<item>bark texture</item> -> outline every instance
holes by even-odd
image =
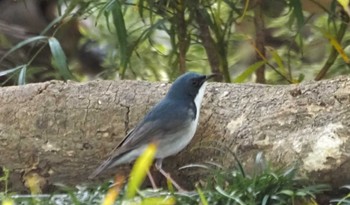
[[[281,166],[297,164],[303,174],[317,181],[327,182],[337,186],[350,181],[350,158],[349,154],[350,144],[350,77],[344,77],[339,79],[284,86],[274,86],[254,84],[239,84],[209,83],[201,111],[200,124],[195,137],[188,148],[177,156],[164,161],[166,169],[173,170],[189,163],[198,163],[206,161],[213,161],[229,166],[234,165],[234,159],[228,150],[234,151],[248,169],[258,152],[262,151],[272,164]],[[24,190],[23,178],[31,174],[37,174],[48,184],[58,182],[70,185],[88,183],[87,177],[99,164],[113,148],[149,109],[167,92],[168,84],[133,81],[97,81],[86,83],[52,81],[43,83],[14,87],[0,88],[0,166],[11,169],[10,185],[14,191]],[[185,169],[180,176],[189,176],[193,179],[196,175],[193,169]]]

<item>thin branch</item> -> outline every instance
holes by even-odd
[[[255,44],[257,49],[261,54],[256,53],[256,63],[264,59],[260,56],[265,56],[265,28],[264,17],[263,15],[261,5],[262,7],[262,2],[261,0],[257,0],[256,2],[256,6],[254,9],[254,15],[255,35],[256,35],[255,40]],[[266,83],[265,74],[265,65],[264,63],[256,72],[256,82],[259,83]]]

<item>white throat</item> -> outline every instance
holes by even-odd
[[[208,82],[204,82],[200,89],[199,90],[194,100],[197,110],[196,120],[195,118],[196,123],[198,122],[200,111],[202,101],[204,96],[205,90],[207,83]]]

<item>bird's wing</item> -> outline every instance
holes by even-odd
[[[121,142],[113,151],[108,159],[101,164],[88,178],[93,178],[101,172],[106,169],[110,168],[111,165],[123,155],[146,144],[148,144],[152,142],[156,142],[165,136],[172,136],[168,134],[174,133],[189,126],[189,121],[195,118],[196,113],[195,109],[191,109],[194,104],[189,106],[178,106],[178,104],[173,102],[167,102],[163,100],[153,108],[137,126],[130,132],[127,135]]]
[[[193,103],[190,105],[180,105],[176,102],[168,101],[162,101],[152,109],[138,125],[126,136],[118,146],[118,148],[124,148],[134,149],[145,144],[158,141],[165,136],[170,136],[169,134],[175,133],[185,128],[190,125],[190,121],[195,119],[196,110]],[[194,108],[194,113],[193,111],[191,108]]]

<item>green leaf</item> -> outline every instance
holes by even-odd
[[[294,196],[294,192],[291,190],[283,190],[281,191],[280,192],[280,193],[290,196]]]
[[[304,19],[302,7],[301,2],[300,0],[291,0],[290,3],[290,4],[293,9],[293,13],[297,21],[297,25],[298,31],[299,33],[304,25],[305,20]],[[299,39],[299,41],[302,48],[303,46],[303,39],[301,35],[298,35]]]
[[[304,74],[300,73],[298,77],[297,83],[298,82],[302,82],[304,80],[305,76]]]
[[[22,85],[26,84],[26,79],[25,81],[26,76],[27,66],[25,65],[23,65],[21,70],[19,74],[18,81],[18,85]]]
[[[247,68],[247,69],[234,79],[234,83],[241,83],[243,82],[259,68],[266,63],[264,62],[266,61],[261,61],[257,62]]]
[[[144,0],[139,0],[137,4],[138,12],[139,10],[139,15],[142,21],[144,22],[145,21],[144,16],[144,9],[145,5],[144,4]]]
[[[272,55],[280,70],[281,74],[283,74],[285,77],[287,74],[287,70],[284,65],[283,62],[282,58],[281,57],[275,49],[272,50]]]
[[[122,11],[122,7],[119,1],[115,1],[113,6],[112,9],[113,22],[115,27],[118,41],[119,45],[120,59],[120,72],[119,72],[122,79],[124,77],[129,58],[128,53],[128,43],[127,32]]]
[[[38,41],[42,40],[46,40],[48,38],[45,36],[34,36],[36,37],[29,38],[25,40],[20,42],[13,47],[8,51],[1,57],[0,62],[2,61],[9,55],[20,48],[28,44]]]
[[[44,35],[52,28],[56,25],[60,23],[62,21],[63,17],[64,16],[60,16],[56,18],[52,21],[41,31],[40,35]]]
[[[99,19],[103,14],[106,15],[106,10],[110,8],[115,2],[117,0],[110,0],[109,2],[105,3],[101,9],[100,8],[96,18],[96,23]],[[109,19],[107,18],[106,18],[107,20]],[[108,27],[108,24],[107,25]]]
[[[197,188],[197,192],[200,198],[200,201],[202,205],[208,205],[208,202],[202,190],[198,187]]]
[[[69,69],[67,63],[67,59],[61,46],[57,39],[53,37],[50,37],[49,40],[48,40],[53,59],[55,67],[57,67],[58,70],[61,76],[65,79],[74,79],[74,78]]]
[[[267,205],[270,198],[270,196],[269,195],[265,195],[261,203],[261,205]]]
[[[21,66],[17,66],[17,67],[2,71],[0,71],[0,76],[4,76],[14,72],[20,69],[24,66],[26,65],[19,65]]]

